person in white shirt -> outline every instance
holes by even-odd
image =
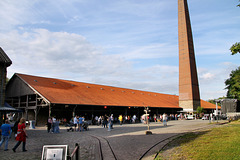
[[[76,130],[76,129],[78,126],[77,127],[78,123],[78,119],[77,114],[74,118],[74,122],[75,132]]]
[[[163,125],[166,126],[167,126],[167,116],[164,112],[163,117]]]

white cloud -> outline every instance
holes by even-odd
[[[0,13],[1,24],[0,27],[1,30],[5,30],[14,29],[16,26],[21,25],[22,25],[29,22],[29,20],[33,18],[33,13],[35,12],[31,12],[32,10],[30,9],[32,6],[34,2],[33,1],[23,0],[19,1],[13,0],[1,0],[0,3],[1,8]]]
[[[15,72],[66,79],[139,89],[157,91],[163,93],[171,93],[176,94],[178,91],[178,69],[177,64],[178,60],[177,31],[177,1],[164,1],[154,0],[150,1],[128,0],[115,1],[103,0],[102,1],[96,0],[60,0],[57,2],[53,0],[33,0],[35,1],[23,0],[19,1],[13,0],[1,0],[0,3],[1,8],[0,13],[0,44],[12,60],[13,64],[7,69],[10,75]],[[230,56],[229,48],[234,42],[238,41],[240,35],[238,17],[239,8],[233,3],[226,1],[208,0],[196,0],[189,2],[197,64],[199,68],[199,79],[202,97],[205,99],[212,97],[216,98],[221,95],[224,88],[224,82],[228,77],[231,71],[239,65],[239,56]]]
[[[26,32],[20,33],[16,31],[13,31],[7,34],[0,34],[2,38],[0,39],[0,43],[4,46],[3,48],[12,60],[14,65],[10,68],[10,72],[26,72],[34,75],[37,71],[61,75],[67,72],[76,73],[74,74],[80,73],[96,75],[107,74],[113,73],[115,69],[122,70],[129,67],[131,63],[124,61],[121,57],[114,55],[110,56],[102,54],[101,50],[95,47],[88,42],[83,36],[75,34],[71,34],[64,32],[51,32],[45,29],[38,29],[31,32]],[[28,71],[23,71],[19,70],[22,66]]]
[[[132,63],[119,55],[107,55],[103,53],[101,48],[98,48],[89,43],[83,36],[64,32],[51,32],[45,29],[36,29],[29,32],[24,32],[20,33],[16,31],[9,32],[8,34],[0,34],[3,39],[0,39],[0,43],[3,44],[5,51],[13,61],[13,65],[8,68],[8,72],[10,75],[16,72],[20,73],[65,79],[69,79],[79,81],[116,86],[135,89],[153,91],[176,94],[177,85],[176,84],[178,76],[178,66],[161,65],[157,65],[146,68],[138,69],[134,69]]]
[[[153,44],[146,46],[139,46],[135,48],[132,48],[130,52],[122,53],[120,54],[122,55],[127,59],[151,59],[167,57],[172,57],[176,56],[178,51],[177,50],[177,46],[171,45],[172,44],[167,44],[161,43],[163,44]]]
[[[200,75],[200,79],[201,78],[204,80],[211,80],[216,77],[215,76],[215,75],[211,73],[206,73],[202,75]]]

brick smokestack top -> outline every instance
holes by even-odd
[[[188,8],[187,0],[178,0],[178,28],[179,50],[179,106],[183,108],[183,110],[190,111],[196,110],[199,105],[200,107],[200,98],[198,80],[196,65],[195,58],[194,48],[192,34],[190,19]]]

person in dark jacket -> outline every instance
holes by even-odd
[[[14,124],[13,129],[14,130],[12,130],[15,136],[15,139],[17,135],[18,125],[19,121],[20,123],[20,119],[18,119]]]

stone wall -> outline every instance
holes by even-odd
[[[183,107],[183,110],[193,110],[191,111],[195,110],[195,112],[200,105],[201,107],[200,101],[192,100],[187,100],[183,101],[179,101],[179,105],[182,109]]]

